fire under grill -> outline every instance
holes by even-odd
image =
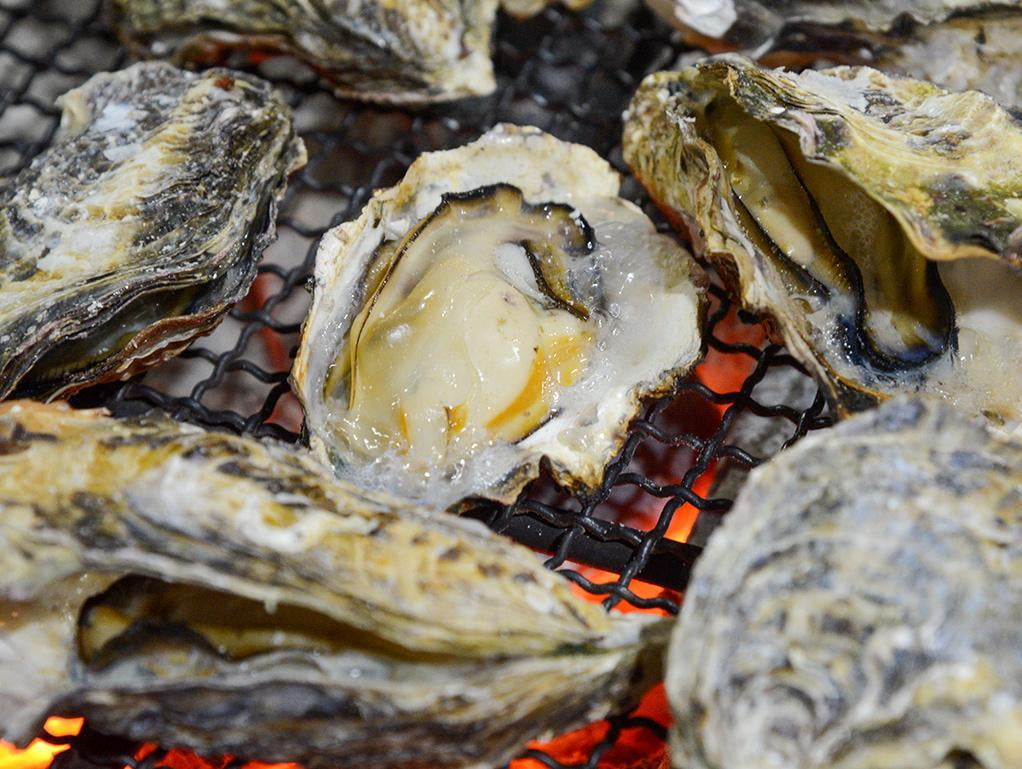
[[[266,252],[255,287],[218,329],[175,359],[130,381],[86,390],[73,400],[78,407],[104,405],[119,415],[157,408],[183,421],[287,441],[301,441],[301,413],[286,381],[309,297],[307,289],[319,237],[329,228],[356,216],[376,188],[395,183],[418,153],[463,145],[499,121],[536,125],[562,139],[588,144],[624,173],[620,149],[620,114],[644,74],[669,65],[686,49],[642,5],[617,0],[574,14],[552,8],[531,21],[498,20],[494,54],[500,85],[493,96],[410,112],[337,101],[306,71],[287,61],[269,60],[252,66],[275,83],[291,104],[310,155],[309,164],[293,177],[278,220],[279,240]],[[481,506],[467,513],[517,541],[549,555],[548,564],[608,607],[673,613],[706,533],[728,508],[745,472],[790,442],[831,423],[816,386],[783,349],[768,342],[761,323],[742,312],[716,284],[705,333],[709,348],[705,362],[668,397],[652,403],[632,425],[628,442],[595,493],[572,496],[546,479],[534,483],[513,506]],[[0,0],[0,174],[15,174],[50,143],[60,118],[54,98],[100,71],[121,68],[131,59],[102,25],[100,0]],[[521,767],[657,766],[663,760],[664,702],[654,694],[636,711],[524,752]],[[96,734],[86,725],[40,735],[50,743],[69,746],[55,758],[55,767],[242,766],[224,759],[207,764],[154,747],[127,743]],[[666,229],[634,180],[627,177],[623,194],[641,204]]]

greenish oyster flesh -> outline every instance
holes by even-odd
[[[574,595],[570,583],[543,567],[539,556],[470,521],[413,506],[336,481],[308,454],[287,446],[201,430],[164,418],[113,420],[99,413],[20,400],[0,406],[0,734],[21,745],[32,738],[50,712],[81,714],[100,732],[213,754],[346,767],[497,766],[546,730],[566,730],[628,703],[659,675],[668,625],[659,617],[610,614]]]
[[[801,769],[1016,769],[1022,758],[1022,444],[1000,438],[940,400],[902,397],[803,441],[752,472],[750,479],[698,561],[671,641],[665,685],[675,718],[671,738],[675,765],[687,769],[761,769],[768,766]]]
[[[492,93],[495,83],[489,47],[498,0],[336,0],[281,2],[274,0],[244,0],[224,3],[220,0],[107,0],[107,15],[115,31],[137,54],[160,57],[173,56],[176,61],[222,62],[232,50],[290,55],[302,60],[332,84],[338,96],[378,102],[416,104]]]
[[[868,68],[842,68],[798,74],[762,69],[741,56],[724,55],[684,70],[649,76],[633,99],[624,133],[625,159],[668,217],[690,234],[697,250],[720,268],[749,307],[770,317],[787,346],[824,384],[839,412],[845,415],[900,392],[932,391],[1014,429],[1022,418],[1022,286],[1022,132],[1018,120],[979,92],[949,93],[924,82],[889,77]]]
[[[598,486],[644,397],[667,392],[700,358],[705,276],[688,254],[634,206],[618,197],[619,176],[589,148],[562,142],[536,129],[500,125],[464,148],[421,155],[399,185],[376,193],[359,218],[325,234],[317,256],[314,299],[293,372],[293,384],[305,407],[311,446],[343,476],[443,508],[473,495],[511,502],[545,459],[560,482],[581,487]]]
[[[304,162],[304,147],[294,133],[289,110],[261,80],[219,69],[199,75],[155,62],[96,77],[60,98],[63,114],[58,138],[32,164],[0,188],[0,398],[15,392],[53,398],[98,381],[119,378],[180,352],[196,336],[208,332],[251,285],[262,250],[274,238],[276,207],[290,173]]]

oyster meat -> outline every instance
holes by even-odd
[[[550,5],[558,2],[558,0],[500,0],[500,6],[507,13],[518,18],[526,18],[536,15]],[[577,11],[585,8],[591,4],[594,0],[559,0],[565,7],[572,11]],[[617,3],[622,0],[613,0]]]
[[[821,379],[840,414],[856,411],[899,392],[932,391],[1014,430],[1022,417],[1022,141],[1020,121],[979,92],[948,93],[928,83],[886,76],[872,69],[842,67],[799,74],[765,69],[730,53],[681,71],[658,73],[647,78],[632,101],[624,137],[626,160],[669,218],[690,233],[696,250],[719,266],[749,308],[770,316],[787,347]]]
[[[1017,769],[1022,756],[1022,444],[1005,440],[940,400],[902,397],[803,441],[757,469],[697,563],[670,646],[666,686],[675,719],[672,738],[674,764],[685,769],[761,769],[765,767],[811,769]]]
[[[382,102],[416,104],[491,93],[495,86],[489,46],[498,0],[323,0],[319,2],[279,2],[275,0],[245,0],[226,3],[220,0],[107,0],[107,17],[121,39],[139,56],[173,57],[178,61],[221,62],[234,49],[256,54],[281,53],[302,60],[333,85],[339,96]]]
[[[754,0],[646,0],[653,9],[684,31],[690,41],[711,51],[738,50],[772,65],[805,66],[821,62],[870,65],[884,72],[923,79],[952,90],[981,90],[1006,105],[1022,105],[1022,4],[1016,0],[992,3],[985,0],[933,0],[926,2],[907,0],[818,2],[814,1],[758,2]]]
[[[545,459],[560,482],[578,486],[598,485],[643,397],[664,392],[701,357],[700,323],[705,277],[688,255],[633,205],[617,196],[619,176],[589,148],[560,141],[536,129],[500,125],[464,148],[421,155],[398,186],[377,192],[360,217],[325,234],[317,256],[314,298],[292,377],[305,409],[312,449],[343,476],[445,507],[469,495],[511,501]]]
[[[126,377],[134,371],[180,352],[197,335],[208,332],[251,285],[262,250],[274,237],[276,207],[290,173],[304,162],[304,147],[294,133],[289,110],[262,80],[221,69],[195,75],[162,63],[147,63],[95,77],[61,97],[62,119],[57,139],[29,167],[0,186],[0,397],[18,393],[55,397],[99,381]]]
[[[96,412],[18,400],[0,406],[0,734],[20,745],[33,738],[49,713],[82,714],[97,732],[217,754],[296,762],[315,768],[479,767],[500,765],[546,730],[571,728],[628,703],[659,675],[668,625],[663,618],[608,613],[574,595],[570,583],[543,567],[537,555],[474,523],[344,484],[301,449],[203,430],[161,417],[117,421]]]

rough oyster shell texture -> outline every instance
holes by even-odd
[[[138,55],[172,56],[178,61],[217,61],[233,49],[257,52],[280,52],[303,60],[334,86],[337,95],[371,101],[414,104],[487,94],[496,88],[488,47],[498,0],[340,0],[280,2],[273,0],[244,0],[224,3],[220,0],[108,0],[107,15],[115,31]]]
[[[889,77],[869,68],[842,68],[798,74],[761,68],[741,56],[726,54],[678,72],[657,73],[646,79],[633,99],[623,141],[626,160],[666,214],[691,235],[696,250],[720,267],[748,306],[771,317],[788,347],[824,384],[840,413],[858,410],[899,392],[933,391],[1013,429],[1022,417],[1022,274],[1022,131],[1018,119],[978,92],[949,93],[925,82]]]
[[[668,659],[667,690],[676,719],[672,739],[674,764],[685,769],[788,767],[792,769],[1014,769],[1022,762],[1022,444],[1001,439],[941,401],[900,398],[803,441],[755,471],[698,562],[672,639]]]
[[[377,192],[360,217],[325,234],[317,256],[314,299],[293,373],[293,384],[305,407],[311,447],[343,476],[443,507],[473,495],[510,502],[546,460],[561,483],[596,487],[644,397],[666,392],[700,357],[705,278],[699,267],[671,238],[660,234],[636,207],[618,197],[619,175],[589,148],[562,142],[536,129],[500,125],[464,148],[421,155],[398,186]]]
[[[883,2],[803,2],[758,2],[754,0],[648,0],[651,7],[686,33],[690,41],[712,51],[739,50],[773,65],[805,65],[820,61],[870,65],[888,73],[924,79],[952,90],[981,90],[1006,105],[1022,105],[1022,4],[1016,1],[991,3],[984,0],[934,0],[925,3],[912,0],[887,0]]]
[[[208,332],[251,285],[262,250],[275,235],[276,207],[290,173],[304,163],[305,149],[294,133],[289,109],[258,79],[221,69],[195,75],[161,63],[148,63],[97,76],[61,97],[62,121],[56,141],[16,177],[5,180],[0,195],[0,398],[14,391],[53,398],[98,381],[124,377],[142,367],[178,353],[197,335]]]
[[[84,713],[98,732],[205,752],[302,763],[310,767],[498,766],[544,730],[570,728],[628,701],[659,674],[666,629],[663,618],[609,614],[575,596],[568,582],[544,568],[536,555],[476,524],[337,482],[313,459],[291,447],[203,430],[164,418],[117,421],[96,412],[16,400],[0,409],[0,737],[28,742],[50,712]]]

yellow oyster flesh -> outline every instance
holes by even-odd
[[[309,767],[408,768],[410,754],[420,763],[455,767],[503,764],[539,732],[570,728],[634,700],[659,672],[665,629],[661,618],[613,615],[575,595],[569,582],[543,567],[540,557],[472,522],[340,482],[302,449],[195,428],[161,416],[117,421],[97,412],[19,400],[0,405],[0,738],[25,744],[52,712],[85,714],[97,732],[218,755],[301,762]]]
[[[930,390],[1013,427],[1022,419],[1021,355],[1022,310],[1014,299],[1022,288],[1019,268],[1022,239],[1022,131],[1013,117],[981,93],[950,94],[924,82],[890,78],[867,68],[842,68],[799,75],[764,69],[730,54],[682,71],[651,76],[636,95],[625,131],[625,157],[662,208],[689,231],[701,251],[733,278],[746,304],[771,316],[786,344],[821,378],[840,413],[853,411],[900,392]]]
[[[594,336],[585,326],[593,300],[576,294],[568,279],[567,260],[593,250],[592,234],[567,206],[528,206],[516,188],[502,185],[447,198],[436,211],[417,225],[393,251],[393,256],[373,264],[383,274],[352,326],[340,358],[350,360],[349,368],[335,367],[334,378],[345,373],[350,405],[344,421],[350,442],[369,455],[393,448],[427,468],[494,440],[519,441],[546,420],[559,389],[574,384],[586,367]],[[479,259],[481,254],[494,254],[494,259]],[[328,380],[327,389],[341,387]]]
[[[597,486],[644,397],[667,391],[701,356],[700,318],[705,285],[702,271],[672,239],[659,233],[637,208],[617,196],[619,176],[588,148],[563,142],[532,128],[499,125],[471,145],[421,156],[398,186],[378,192],[358,220],[342,225],[324,237],[317,258],[315,296],[292,377],[305,406],[312,449],[343,476],[443,508],[473,495],[510,502],[546,459],[558,480],[576,486]]]

